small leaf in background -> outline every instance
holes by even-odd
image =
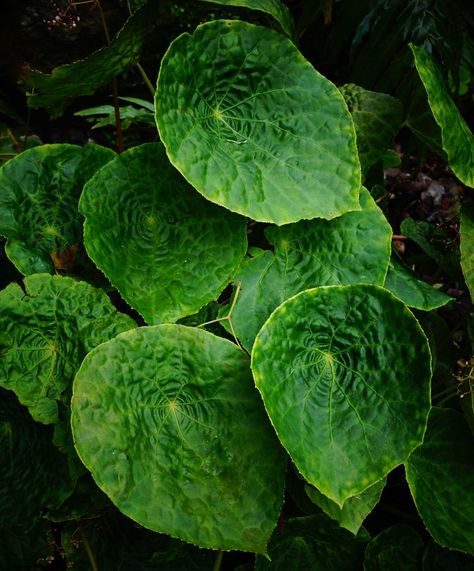
[[[50,561],[53,557],[53,553],[55,548],[54,543],[53,533],[49,526],[48,522],[42,522],[27,531],[14,528],[4,529],[0,529],[0,569],[7,571],[47,569],[51,569]]]
[[[461,208],[460,231],[460,235],[461,265],[465,280],[471,296],[471,298],[474,302],[474,203],[464,203]]]
[[[474,439],[462,415],[453,409],[443,409],[435,407],[431,410],[423,444],[413,452],[406,463],[407,480],[417,509],[427,529],[435,541],[442,546],[474,554]]]
[[[311,501],[317,505],[332,519],[337,521],[341,527],[346,529],[355,535],[361,527],[363,522],[375,507],[379,500],[387,480],[385,478],[372,485],[361,493],[347,499],[341,507],[321,493],[315,486],[306,485],[305,489],[307,494]]]
[[[219,20],[200,25],[192,35],[183,34],[172,43],[161,63],[156,94],[156,119],[161,138],[172,163],[206,198],[231,210],[260,221],[274,222],[279,225],[317,217],[331,219],[349,211],[359,210],[360,169],[353,123],[342,96],[335,86],[315,70],[288,39],[273,30],[239,21]]]
[[[61,116],[68,105],[78,96],[91,95],[101,86],[111,82],[118,75],[139,61],[143,43],[162,7],[160,2],[150,0],[130,17],[109,46],[100,49],[84,59],[70,64],[65,64],[55,68],[48,74],[35,70],[28,72],[24,79],[25,86],[31,90],[28,96],[28,106],[35,108],[45,107],[53,118]]]
[[[423,571],[474,571],[474,557],[465,554],[458,551],[449,550],[442,547],[431,541],[427,544],[423,558]]]
[[[274,253],[266,251],[244,261],[234,279],[235,284],[240,283],[240,289],[232,315],[232,322],[237,336],[246,349],[250,350],[258,332],[272,311],[283,301],[305,289],[325,285],[345,285],[353,283],[371,283],[382,285],[386,275],[390,254],[392,232],[389,224],[367,190],[362,186],[360,196],[361,211],[351,212],[330,221],[318,220],[304,221],[278,228],[272,227],[266,230],[267,239],[274,247]]]
[[[291,570],[306,571],[360,571],[364,556],[364,551],[369,538],[368,534],[363,530],[355,537],[349,532],[340,528],[338,524],[323,514],[292,519],[287,521],[282,529],[276,529],[268,546],[269,560],[259,555],[256,557],[255,571],[287,571]]]
[[[80,200],[79,210],[85,216],[84,239],[88,254],[130,305],[139,311],[147,323],[154,324],[173,321],[196,312],[207,303],[216,299],[232,278],[245,254],[247,246],[246,220],[203,199],[169,163],[162,145],[150,143],[133,148],[114,159],[86,185]]]
[[[175,325],[158,325],[127,332],[100,346],[86,357],[75,379],[72,403],[72,428],[77,451],[99,486],[123,513],[146,527],[201,546],[224,550],[235,549],[265,553],[267,542],[276,524],[282,500],[286,459],[268,420],[252,380],[247,356],[232,343],[199,329]]]
[[[414,308],[426,311],[430,311],[443,306],[453,300],[453,298],[442,292],[436,289],[427,283],[418,279],[414,273],[393,255],[389,265],[388,273],[385,280],[384,287],[390,291],[408,306]]]
[[[24,152],[9,161],[0,168],[0,233],[7,238],[6,252],[19,271],[25,275],[41,272],[53,273],[57,269],[71,269],[55,266],[54,261],[66,259],[82,241],[82,217],[78,214],[77,205],[82,187],[95,172],[116,155],[112,150],[93,144],[82,147],[66,144],[53,144],[39,146]]]
[[[380,286],[358,285],[322,287],[307,290],[287,300],[274,311],[258,334],[252,352],[252,367],[256,385],[261,393],[267,412],[279,437],[302,476],[340,506],[349,498],[358,494],[385,476],[395,467],[403,463],[409,455],[422,441],[430,405],[431,360],[427,339],[415,318],[402,302]]]
[[[363,177],[365,176],[371,167],[383,158],[387,148],[391,145],[395,136],[398,132],[403,120],[403,106],[401,102],[390,95],[366,90],[354,84],[348,84],[339,88],[347,104],[355,125],[357,140],[357,144]]]
[[[443,148],[447,154],[449,165],[457,177],[467,186],[474,187],[474,136],[451,98],[445,81],[439,69],[430,55],[423,49],[410,44],[416,67],[427,93],[430,107],[434,117],[441,129]]]
[[[385,530],[371,540],[367,546],[364,561],[364,571],[420,571],[424,547],[423,540],[416,530],[409,526],[404,524],[397,524]]]
[[[280,0],[200,0],[202,1],[227,6],[242,7],[263,12],[269,15],[280,25],[281,29],[290,39],[294,39],[295,35],[295,24],[290,11],[286,5]]]
[[[135,327],[134,321],[127,316],[117,313],[106,294],[84,282],[79,282],[67,277],[38,274],[24,278],[23,288],[13,282],[0,293],[0,386],[15,392],[21,403],[26,406],[35,420],[46,424],[59,422],[59,403],[69,406],[73,378],[83,358],[92,348],[123,331]]]
[[[8,529],[13,526],[27,530],[37,523],[43,515],[43,509],[54,508],[62,503],[72,492],[74,485],[69,479],[66,459],[51,442],[51,432],[49,428],[36,424],[31,418],[26,409],[19,404],[12,394],[0,389],[0,529]]]

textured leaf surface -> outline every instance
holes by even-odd
[[[428,101],[434,117],[441,129],[443,148],[447,154],[450,167],[459,179],[468,186],[474,187],[474,136],[451,98],[442,74],[430,55],[423,49],[410,44],[414,57],[415,65],[428,95]]]
[[[88,284],[65,277],[37,274],[25,278],[23,289],[18,284],[11,284],[0,293],[0,385],[15,392],[20,401],[27,407],[35,420],[45,423],[59,422],[58,405],[61,401],[68,405],[74,376],[83,358],[92,348],[119,333],[135,326],[133,320],[124,315],[118,314],[103,291],[94,288]]]
[[[92,144],[82,147],[66,144],[53,144],[40,146],[26,151],[6,163],[0,170],[0,233],[8,239],[6,250],[10,259],[23,274],[54,271],[54,255],[75,246],[82,241],[82,220],[77,210],[77,204],[83,186],[96,171],[116,155],[109,149]]]
[[[256,557],[255,571],[286,571],[293,569],[300,571],[360,571],[362,565],[366,543],[368,538],[365,532],[356,537],[347,531],[342,529],[333,521],[323,514],[319,515],[292,519],[286,522],[283,530],[275,530],[269,545],[269,554],[271,561],[261,556]]]
[[[342,96],[335,86],[317,72],[301,55],[289,39],[269,29],[238,21],[219,20],[200,25],[192,35],[184,33],[172,43],[161,64],[156,95],[156,117],[160,135],[172,163],[208,199],[256,220],[281,224],[319,217],[329,219],[359,208],[360,168],[357,155],[354,126]]]
[[[442,546],[474,554],[474,439],[462,415],[455,410],[435,408],[431,410],[427,430],[423,444],[413,452],[406,464],[406,473],[409,486],[418,511],[433,539]]]
[[[474,203],[466,203],[462,205],[461,214],[460,235],[461,265],[466,283],[471,295],[471,299],[474,299]]]
[[[413,528],[404,524],[399,524],[386,529],[370,541],[365,552],[364,565],[364,571],[419,571],[421,567],[424,545],[422,538]]]
[[[70,64],[65,64],[53,69],[51,75],[35,70],[30,71],[24,79],[26,86],[33,91],[28,96],[28,106],[35,108],[46,107],[52,117],[60,116],[71,101],[78,96],[91,95],[101,86],[111,82],[118,75],[139,61],[142,45],[161,8],[161,2],[150,0],[130,17],[109,46],[100,49],[83,60],[79,60]]]
[[[294,38],[295,32],[295,25],[290,11],[286,5],[279,0],[201,0],[203,1],[226,6],[233,6],[242,7],[263,12],[273,17],[279,24],[283,32],[291,38]]]
[[[316,487],[307,485],[305,489],[307,494],[311,501],[317,505],[330,517],[338,522],[340,526],[350,531],[354,534],[357,534],[364,520],[370,513],[379,501],[381,495],[386,482],[384,478],[360,493],[347,499],[341,507],[325,496]]]
[[[412,450],[422,442],[430,403],[430,386],[431,368],[428,342],[416,319],[402,303],[382,287],[362,285],[323,287],[307,290],[287,300],[274,311],[257,336],[252,352],[252,366],[256,385],[262,395],[266,409],[279,437],[302,475],[325,495],[340,505],[348,498],[359,493],[383,477],[396,466],[404,462]]]
[[[347,104],[355,125],[359,157],[363,174],[367,173],[370,167],[382,159],[386,150],[391,144],[403,121],[403,105],[398,99],[386,94],[366,90],[359,86],[352,84],[341,86],[340,90]]]
[[[12,526],[20,526],[27,529],[36,523],[42,515],[43,508],[58,506],[72,491],[72,486],[68,480],[66,459],[51,442],[51,434],[48,428],[35,424],[26,410],[14,399],[0,390],[0,529]]]
[[[442,292],[434,288],[426,282],[419,280],[413,272],[394,257],[392,257],[385,281],[384,287],[389,290],[407,305],[410,307],[426,311],[430,311],[443,306],[450,302],[453,298]]]
[[[362,282],[383,285],[390,257],[392,229],[365,187],[361,189],[360,199],[361,211],[351,212],[331,221],[318,220],[304,221],[279,228],[269,228],[266,233],[267,239],[274,247],[274,253],[262,251],[253,258],[245,260],[235,278],[233,283],[241,283],[241,288],[231,317],[236,333],[244,348],[250,350],[258,332],[272,311],[283,301],[305,289],[323,285],[345,285]]]
[[[122,512],[146,527],[175,536],[202,547],[265,552],[266,544],[276,523],[282,499],[285,458],[269,424],[251,378],[247,357],[233,343],[201,330],[175,325],[158,325],[125,333],[100,346],[85,358],[74,384],[72,424],[76,447],[81,458],[91,471],[96,481]]]
[[[80,201],[80,210],[86,218],[84,236],[86,248],[89,255],[117,288],[128,303],[139,311],[149,324],[176,320],[196,312],[204,305],[216,298],[230,281],[246,251],[247,244],[245,219],[206,201],[194,190],[170,164],[161,144],[147,144],[129,150],[112,161],[87,184]]]

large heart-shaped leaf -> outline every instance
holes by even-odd
[[[474,187],[474,136],[450,96],[444,79],[439,69],[430,55],[423,49],[410,44],[416,67],[427,93],[429,104],[435,120],[441,129],[443,148],[447,155],[450,167],[459,179],[468,186]]]
[[[84,236],[86,249],[89,255],[117,288],[128,303],[139,311],[149,324],[173,321],[196,312],[204,305],[215,299],[230,281],[245,253],[247,246],[245,219],[204,200],[170,164],[161,144],[147,144],[129,150],[112,161],[87,183],[80,201],[80,210],[86,218]]]
[[[127,316],[117,313],[104,292],[89,285],[66,277],[37,274],[24,278],[24,289],[15,283],[11,284],[0,293],[0,386],[15,392],[21,403],[27,406],[34,419],[43,423],[56,423],[60,420],[58,406],[60,402],[69,405],[73,378],[83,358],[95,346],[125,330],[135,327],[134,321]]]
[[[392,230],[386,219],[366,189],[362,187],[360,197],[361,211],[351,212],[331,221],[318,220],[304,221],[279,228],[269,228],[266,232],[267,239],[274,247],[274,253],[267,251],[245,261],[233,281],[241,284],[231,317],[235,332],[244,347],[250,350],[258,332],[270,314],[279,304],[302,290],[323,285],[345,285],[362,282],[383,285],[390,257]]]
[[[359,284],[348,286],[321,287],[304,291],[286,301],[273,312],[257,336],[252,352],[252,367],[256,384],[262,395],[266,409],[279,437],[302,475],[325,495],[342,506],[346,499],[359,493],[383,477],[396,466],[404,462],[412,450],[422,442],[430,404],[431,363],[428,342],[418,322],[403,304],[386,290],[377,286]]]
[[[406,464],[406,473],[409,486],[418,511],[432,537],[443,546],[474,554],[474,439],[462,415],[454,410],[434,407],[431,411],[427,430],[423,444],[412,453]]]
[[[112,150],[92,144],[82,147],[66,144],[54,144],[39,146],[28,150],[7,162],[0,170],[0,233],[8,239],[6,251],[10,259],[23,274],[30,274],[40,272],[54,272],[55,262],[67,256],[68,250],[74,251],[82,240],[82,220],[77,209],[78,200],[84,184],[96,171],[116,155]]]
[[[285,458],[272,430],[253,384],[246,355],[230,342],[199,329],[176,325],[159,325],[127,332],[101,345],[86,357],[75,379],[72,403],[72,425],[77,451],[99,485],[123,513],[148,528],[175,536],[202,547],[265,552],[267,542],[276,523],[282,499]]]
[[[156,95],[156,117],[160,135],[171,161],[194,186],[208,199],[256,220],[281,224],[319,217],[329,219],[359,208],[360,169],[352,120],[342,96],[335,86],[317,72],[302,56],[289,39],[269,29],[238,21],[219,20],[200,25],[192,35],[184,33],[172,43],[161,64]]]

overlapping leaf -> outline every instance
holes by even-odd
[[[253,384],[246,355],[230,342],[201,330],[177,325],[159,325],[127,332],[99,346],[86,357],[75,379],[72,403],[72,428],[78,453],[100,486],[123,513],[150,529],[169,534],[202,547],[245,550],[263,553],[277,519],[282,499],[285,458],[272,430]]]
[[[300,54],[290,40],[269,29],[238,21],[219,20],[200,25],[192,35],[183,34],[172,43],[161,64],[156,95],[156,117],[160,135],[172,163],[208,199],[256,220],[281,224],[318,217],[329,219],[359,208],[360,167],[357,155],[354,126],[342,96],[335,86],[317,72]]]
[[[419,571],[421,567],[424,545],[421,537],[416,530],[409,526],[404,524],[399,524],[386,529],[370,541],[365,552],[364,565],[364,571],[398,571],[403,569],[403,571]]]
[[[471,297],[474,301],[474,203],[467,203],[462,205],[461,214],[460,236],[461,242],[460,246],[461,252],[461,265],[466,283],[471,295]]]
[[[247,244],[245,219],[206,201],[190,187],[169,162],[161,144],[147,144],[129,150],[112,161],[87,184],[80,201],[80,210],[85,216],[85,245],[89,255],[117,288],[128,303],[139,311],[149,324],[172,321],[196,312],[204,305],[215,299],[230,281],[245,254]]]
[[[116,155],[112,150],[92,144],[82,147],[66,144],[53,144],[35,147],[8,161],[0,170],[0,233],[8,239],[6,250],[9,257],[19,270],[25,275],[39,272],[52,272],[56,269],[65,269],[61,264],[61,260],[65,261],[68,255],[72,256],[82,240],[82,220],[77,210],[77,204],[83,186],[94,173]]]
[[[92,348],[119,333],[135,326],[133,320],[124,315],[118,314],[103,291],[94,288],[88,284],[65,277],[37,274],[25,278],[23,288],[13,282],[0,293],[0,386],[15,392],[21,403],[27,406],[34,419],[43,423],[56,423],[60,420],[58,406],[62,402],[68,406],[74,375],[84,357]]]
[[[443,409],[434,407],[431,411],[426,434],[422,445],[412,453],[406,464],[406,473],[409,486],[418,511],[432,537],[442,546],[474,554],[474,439],[467,424],[460,413],[451,409]]]
[[[280,439],[304,478],[340,506],[349,498],[363,491],[405,460],[422,441],[430,404],[431,363],[428,342],[417,321],[403,303],[379,286],[361,285],[321,287],[304,291],[286,301],[275,310],[258,334],[252,352],[252,367],[256,385],[262,395],[266,409]]]
[[[447,154],[449,165],[458,178],[467,186],[474,187],[474,136],[451,98],[444,79],[439,69],[430,55],[423,49],[410,44],[416,67],[427,93],[429,104],[434,117],[441,129],[443,148]]]

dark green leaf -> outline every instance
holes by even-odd
[[[429,542],[426,548],[423,559],[423,571],[474,571],[474,557],[455,551],[445,549],[433,542]]]
[[[474,203],[466,203],[462,205],[461,214],[460,237],[461,242],[460,246],[461,252],[461,265],[465,280],[471,295],[471,297],[474,301]]]
[[[364,571],[420,571],[424,545],[422,538],[413,528],[404,524],[399,524],[385,530],[370,541],[365,552],[364,565]]]

